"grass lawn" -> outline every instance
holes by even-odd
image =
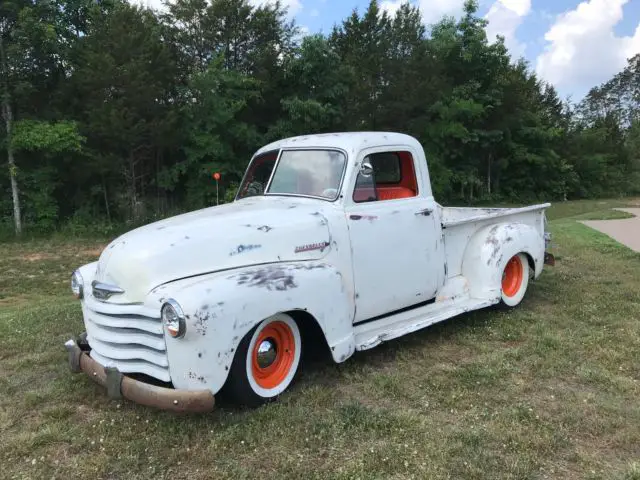
[[[107,399],[106,392],[84,376],[69,373],[63,342],[83,330],[80,307],[69,294],[69,276],[75,267],[92,260],[106,242],[61,240],[0,244],[0,478],[190,478],[387,478],[640,479],[640,255],[575,221],[590,218],[613,218],[610,208],[624,205],[625,201],[590,201],[556,204],[548,213],[558,265],[547,268],[517,309],[506,312],[493,309],[468,314],[361,353],[340,366],[323,359],[306,366],[297,384],[277,402],[252,411],[225,406],[208,415],[179,416]]]

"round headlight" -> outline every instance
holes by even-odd
[[[163,306],[161,312],[162,320],[169,335],[175,338],[179,338],[185,335],[186,329],[185,317],[183,312],[178,303],[174,299],[169,299]]]
[[[71,281],[71,289],[75,297],[79,299],[83,299],[83,287],[84,283],[82,275],[77,270],[72,274]]]

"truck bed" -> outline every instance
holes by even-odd
[[[446,228],[458,225],[490,219],[540,210],[547,208],[552,204],[546,203],[523,207],[513,208],[480,208],[458,207],[442,207],[442,226]]]
[[[540,230],[540,235],[544,235],[544,210],[551,205],[547,203],[517,208],[475,208],[441,207],[441,217],[447,262],[447,275],[449,279],[462,273],[462,259],[470,238],[478,231],[487,226],[507,222],[523,223],[533,226]]]

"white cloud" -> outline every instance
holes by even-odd
[[[380,3],[380,9],[387,12],[390,16],[394,16],[395,14],[403,3],[405,3],[404,0],[386,0]]]
[[[613,29],[623,17],[623,7],[629,0],[589,0],[581,3],[574,9],[559,15],[544,36],[547,46],[537,59],[536,70],[541,77],[555,85],[560,91],[582,95],[590,88],[606,81],[626,65],[626,59],[640,52],[640,24],[632,36],[616,37]]]
[[[312,17],[316,17],[319,16],[319,10],[315,8],[311,10],[309,15]]]
[[[155,9],[161,11],[167,11],[166,7],[164,4],[163,0],[128,0],[133,4]]]
[[[305,25],[299,25],[298,28],[298,30],[300,37],[304,37],[309,35],[310,33],[310,28]]]
[[[444,15],[458,17],[463,13],[464,0],[419,0],[409,2],[412,4],[417,4],[421,12],[424,23],[428,25],[440,21]],[[388,12],[390,15],[394,15],[403,3],[407,3],[407,0],[384,0],[380,5],[381,9]]]
[[[522,57],[525,51],[526,45],[518,41],[516,37],[516,31],[522,22],[525,16],[528,15],[531,9],[531,0],[496,0],[491,6],[485,17],[489,22],[486,29],[488,40],[493,41],[498,34],[505,38],[505,44],[514,58]]]
[[[453,16],[457,18],[463,14],[464,0],[420,0],[419,5],[423,18],[424,23],[429,24],[435,23],[441,20],[443,16]]]
[[[292,17],[298,13],[302,10],[302,4],[300,0],[280,0],[281,6],[287,8],[288,16]],[[249,3],[254,6],[273,5],[276,3],[276,0],[249,0]]]

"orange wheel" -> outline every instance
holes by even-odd
[[[302,339],[300,330],[295,320],[290,315],[279,313],[262,321],[244,336],[238,345],[224,389],[237,403],[252,406],[257,406],[272,400],[287,389],[295,378],[301,358],[302,346]]]
[[[517,256],[513,256],[508,262],[504,270],[502,280],[502,290],[506,296],[511,297],[517,294],[522,284],[523,274],[523,267],[520,260]]]
[[[290,371],[294,361],[296,348],[295,339],[292,329],[284,321],[276,321],[269,324],[261,330],[255,343],[252,353],[252,374],[255,381],[261,388],[270,389],[277,387],[286,377]]]
[[[508,306],[512,307],[517,305],[522,299],[528,286],[529,272],[529,265],[527,257],[521,253],[515,255],[509,260],[505,266],[502,274],[501,291],[502,302]]]

